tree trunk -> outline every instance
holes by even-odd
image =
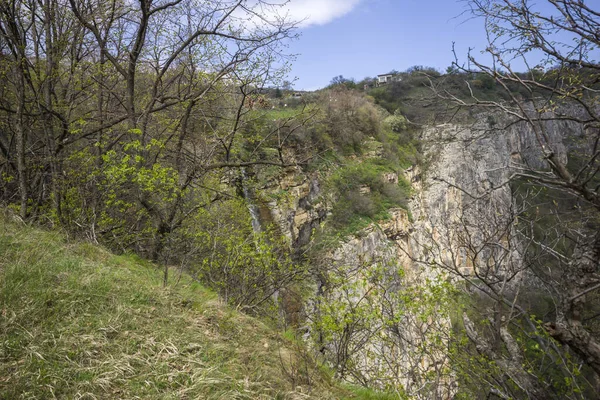
[[[20,58],[17,62],[17,66],[16,71],[18,78],[16,90],[17,99],[15,127],[16,133],[16,146],[17,166],[18,180],[20,196],[20,214],[21,218],[26,219],[28,212],[27,208],[28,198],[27,174],[25,159],[25,143],[26,141],[23,117],[25,104],[25,96],[24,92],[25,86],[22,61]]]
[[[52,96],[54,88],[55,73],[54,58],[54,48],[52,26],[54,15],[53,4],[51,0],[44,0],[44,20],[45,54],[46,59],[45,72],[45,80],[43,88],[43,97],[44,107],[40,107],[40,111],[45,115],[45,120],[44,127],[48,151],[50,155],[51,184],[54,210],[58,222],[62,221],[61,199],[60,186],[60,167],[58,162],[58,158],[54,127],[53,106]]]
[[[581,322],[581,316],[588,306],[586,299],[589,293],[600,290],[600,281],[598,277],[600,270],[600,232],[582,239],[578,244],[574,252],[572,259],[564,276],[564,281],[567,287],[565,291],[568,298],[563,299],[561,312],[555,322],[545,324],[545,328],[552,337],[561,343],[568,346],[583,358],[586,362],[596,373],[600,378],[600,343]]]

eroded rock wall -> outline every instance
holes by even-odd
[[[329,358],[344,378],[357,382],[386,386],[399,384],[414,398],[450,397],[455,387],[454,380],[445,367],[449,361],[441,346],[429,345],[427,341],[438,340],[443,342],[443,331],[450,329],[451,323],[444,305],[427,309],[409,302],[430,301],[424,287],[419,294],[419,286],[448,275],[469,277],[475,268],[500,277],[508,270],[518,270],[521,264],[520,247],[511,230],[513,198],[508,182],[512,175],[528,166],[543,170],[546,166],[534,133],[524,125],[513,125],[504,130],[490,129],[482,116],[481,123],[465,126],[448,124],[426,127],[422,133],[426,163],[400,172],[412,185],[413,191],[408,210],[399,208],[389,210],[390,218],[373,224],[365,229],[332,245],[322,253],[320,262],[343,281],[336,286],[315,276],[315,296],[306,305],[308,315],[323,313],[323,303],[327,303],[331,312],[341,325],[333,327],[334,335],[320,337],[320,352],[329,353]],[[291,170],[281,181],[278,189],[290,193],[285,202],[273,201],[269,204],[274,219],[293,245],[299,248],[310,244],[313,231],[325,221],[329,211],[324,201],[319,174],[306,175]],[[568,140],[574,133],[568,123],[556,123],[546,129],[559,156],[565,159]],[[350,311],[358,313],[364,305],[378,310],[368,317],[352,315]],[[398,182],[398,175],[386,174],[383,178],[390,182]],[[307,336],[314,336],[318,326],[313,325]],[[430,382],[432,375],[436,383],[433,389]],[[479,251],[478,257],[473,257],[472,251]],[[331,309],[337,303],[341,309]]]

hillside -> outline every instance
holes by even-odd
[[[313,363],[293,349],[294,345],[257,320],[243,315],[220,304],[216,295],[184,276],[164,290],[160,273],[152,264],[130,255],[116,256],[97,246],[87,243],[73,243],[58,234],[25,227],[2,219],[0,226],[0,399],[37,398],[114,399],[261,399],[357,398],[346,390],[332,386],[325,372],[315,368]]]

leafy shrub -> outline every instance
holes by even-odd
[[[359,164],[350,165],[340,169],[330,178],[329,185],[334,195],[335,201],[332,208],[331,225],[338,230],[354,225],[359,226],[356,222],[363,219],[384,219],[387,209],[395,207],[406,207],[408,196],[410,192],[410,185],[400,177],[399,183],[385,182],[382,173],[394,171],[385,160],[372,159]]]
[[[373,137],[377,135],[380,125],[380,119],[378,111],[372,101],[366,96],[359,92],[347,89],[343,86],[337,86],[333,89],[329,90],[323,92],[319,102],[324,110],[325,114],[323,122],[326,128],[327,135],[331,138],[332,142],[337,149],[346,155],[353,154],[361,154],[361,144],[366,137]]]
[[[294,283],[303,279],[303,270],[301,266],[292,263],[281,237],[277,233],[268,230],[257,233],[253,231],[245,200],[233,199],[203,210],[190,223],[189,231],[194,238],[193,246],[188,250],[192,274],[205,284],[218,292],[223,300],[248,312],[263,314],[269,314],[272,308],[276,306],[273,294],[287,288]]]
[[[388,117],[384,120],[384,124],[390,129],[395,132],[400,132],[407,129],[408,126],[406,118],[402,114],[398,108],[394,113],[394,114]]]

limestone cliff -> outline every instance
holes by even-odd
[[[314,276],[314,296],[305,304],[310,321],[329,311],[334,325],[333,334],[324,335],[317,324],[309,325],[306,337],[312,337],[343,378],[360,383],[384,386],[401,384],[409,396],[430,399],[433,391],[440,397],[449,397],[455,388],[454,378],[444,368],[449,361],[442,346],[431,345],[432,341],[443,341],[443,332],[451,328],[446,305],[426,309],[420,301],[429,295],[422,284],[440,279],[450,269],[467,278],[475,268],[487,269],[484,273],[500,275],[508,270],[518,268],[520,261],[520,246],[511,235],[490,230],[482,221],[493,221],[510,226],[509,212],[514,203],[510,187],[507,183],[512,175],[526,165],[543,169],[544,163],[533,133],[526,126],[513,125],[506,129],[492,129],[483,114],[479,122],[470,126],[447,124],[425,127],[421,134],[425,163],[398,172],[411,182],[413,190],[408,209],[396,208],[388,210],[388,218],[374,222],[368,227],[340,240],[330,241],[320,253],[319,262],[329,274],[336,274],[338,280],[321,272]],[[314,231],[326,223],[330,210],[321,186],[322,174],[305,174],[297,168],[288,170],[271,192],[286,193],[268,202],[273,219],[295,248],[303,249],[311,245]],[[565,157],[573,133],[568,124],[555,123],[547,129],[560,157]],[[491,238],[506,245],[501,256],[486,244]],[[357,315],[365,307],[379,308],[373,315]],[[398,182],[398,174],[389,173],[381,178],[387,181]],[[468,254],[474,249],[482,250],[477,260]],[[431,378],[437,383],[432,389]],[[498,257],[502,263],[493,264]]]

